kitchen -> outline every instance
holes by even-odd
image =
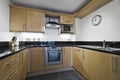
[[[119,31],[120,9],[119,11],[120,5],[120,0],[102,0],[104,1],[96,0],[85,0],[84,5],[82,5],[82,0],[81,3],[82,7],[75,10],[74,6],[78,5],[79,8],[80,2],[79,0],[75,0],[75,5],[73,0],[70,0],[69,4],[67,3],[63,7],[64,1],[69,1],[67,0],[61,1],[62,5],[58,9],[53,6],[49,5],[48,6],[49,2],[42,6],[39,6],[39,2],[35,2],[36,5],[33,5],[34,1],[14,0],[1,0],[0,7],[0,23],[1,21],[0,28],[1,26],[0,33],[0,37],[1,35],[0,42],[0,80],[26,80],[41,80],[49,80],[47,79],[56,80],[67,80],[65,79],[72,80],[119,80],[120,70],[119,62],[120,60],[119,51],[120,53],[120,42]],[[65,28],[59,27],[61,28],[55,27],[46,27],[47,23],[54,20],[60,22],[59,24]],[[65,24],[64,16],[67,16],[67,20]],[[14,36],[18,39],[11,41]],[[37,16],[31,16],[34,14],[34,10]],[[74,16],[70,15],[75,11]],[[52,58],[49,57],[54,54],[54,57]],[[26,11],[22,14],[21,11]],[[55,23],[54,26],[59,25]],[[66,6],[70,6],[67,9]],[[53,2],[49,1],[54,5]],[[50,55],[45,55],[48,53]],[[52,63],[49,61],[53,61]],[[39,12],[40,14],[36,13]],[[36,27],[41,26],[43,27]],[[42,1],[45,2],[47,1]]]

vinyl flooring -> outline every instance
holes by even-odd
[[[43,75],[36,76],[30,77],[29,77],[25,80],[83,80],[81,79],[80,78],[73,70],[68,70],[70,71],[65,71],[61,72],[51,73]]]

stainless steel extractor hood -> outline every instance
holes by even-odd
[[[59,17],[54,17],[46,16],[46,28],[58,29],[60,27],[59,22],[59,20],[60,22]]]

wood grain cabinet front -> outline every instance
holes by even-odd
[[[87,72],[85,68],[86,54],[83,49],[74,47],[73,58],[73,66],[81,75],[87,79]]]
[[[111,78],[113,77],[112,76],[114,75],[115,78],[119,77],[117,76],[119,75],[119,70],[117,70],[118,72],[114,72],[114,74],[113,74],[112,69],[112,58],[110,54],[108,53],[101,52],[92,50],[77,48],[75,46],[73,56],[73,67],[87,80],[116,80]],[[119,67],[119,66],[117,62],[119,61],[118,57],[115,57],[115,63],[113,60],[113,69],[115,68],[115,71],[117,67],[118,69]],[[116,79],[117,80],[119,79]]]
[[[71,59],[72,47],[63,47],[63,67],[70,67],[71,65]]]
[[[81,51],[80,53],[81,50],[79,48],[75,48],[74,46],[73,57],[73,66],[81,75],[83,72],[83,63],[81,55]]]
[[[62,14],[60,17],[60,24],[73,25],[74,25],[75,21],[74,15],[66,14]]]
[[[110,78],[111,74],[111,69],[110,64],[111,66],[111,58],[109,54],[107,53],[96,51],[91,50],[87,50],[86,55],[86,59],[84,65],[85,63],[84,67],[85,66],[84,68],[87,74],[87,79],[90,80],[111,80],[111,76]]]
[[[26,31],[26,28],[27,24],[26,26],[27,16],[27,10],[23,8],[20,8],[10,7],[10,31],[15,32],[22,32]]]
[[[28,65],[27,67],[28,61],[28,49],[24,50],[20,52],[19,51],[20,56],[19,65],[19,80],[25,80],[27,73],[27,69]]]
[[[44,48],[36,47],[34,48],[30,48],[30,72],[38,72],[44,70]]]
[[[25,80],[27,73],[27,67],[28,61],[27,63],[28,59],[27,57],[28,57],[27,53],[28,55],[28,49],[24,49],[26,50],[21,51],[10,56],[4,59],[0,60],[0,80]]]
[[[27,10],[27,31],[30,32],[28,31],[33,32],[44,32],[45,30],[45,13],[41,11],[29,10]]]
[[[18,76],[19,72],[18,70],[19,70],[18,66],[19,62],[19,54],[14,54],[16,55],[13,55],[4,59],[0,60],[0,80],[16,80],[13,78],[16,78],[18,80],[19,74]],[[14,70],[16,71],[13,71]]]
[[[11,6],[10,9],[10,31],[13,32],[45,32],[45,12],[43,11],[31,9],[22,7],[15,6]]]

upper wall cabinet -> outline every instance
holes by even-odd
[[[31,9],[29,8],[25,8],[21,7],[11,6],[10,22],[10,31],[17,32],[44,32],[45,30],[45,12],[38,10]]]
[[[26,23],[27,19],[26,16],[27,18],[26,12],[27,14],[27,10],[23,8],[24,9],[20,9],[12,7],[11,6],[10,15],[10,31],[14,31],[12,32],[16,31],[19,32],[26,31]]]
[[[27,13],[27,31],[40,32],[44,32],[45,30],[45,13],[40,11],[28,10]]]
[[[74,15],[66,14],[62,14],[60,17],[60,24],[61,24],[74,25],[75,21]]]
[[[75,16],[79,18],[82,18],[86,16],[92,12],[98,9],[111,1],[114,1],[112,0],[93,0],[82,9],[77,13],[76,14]]]

